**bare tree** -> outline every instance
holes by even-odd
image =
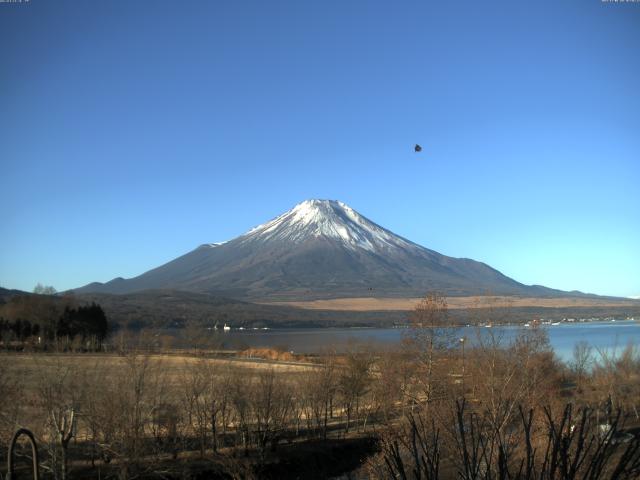
[[[204,456],[206,450],[210,444],[215,452],[218,448],[218,427],[221,423],[225,433],[228,413],[230,377],[227,366],[221,367],[215,362],[205,359],[200,359],[194,364],[185,364],[185,373],[182,380],[184,393],[183,397],[188,426],[194,430],[199,441],[200,455]]]
[[[271,369],[259,373],[256,382],[254,382],[251,397],[251,412],[258,448],[262,459],[264,459],[269,442],[274,450],[287,422],[287,417],[291,409],[291,403],[289,389],[280,376]]]
[[[315,369],[306,373],[303,378],[302,394],[305,400],[303,406],[309,430],[314,425],[316,431],[326,440],[328,422],[332,415],[332,411],[333,400],[336,394],[338,386],[338,376],[334,357],[331,355],[324,356],[320,368]]]
[[[356,421],[356,425],[359,417],[360,409],[360,401],[369,388],[371,381],[371,376],[370,371],[373,359],[370,353],[367,349],[353,349],[345,354],[345,365],[340,369],[338,379],[338,389],[341,395],[343,407],[346,417],[345,432],[349,432],[352,416]]]
[[[68,449],[70,440],[74,437],[76,430],[76,411],[82,408],[84,394],[77,365],[65,363],[57,359],[45,362],[37,361],[39,374],[38,383],[38,403],[44,418],[40,437],[48,452],[48,461],[44,464],[44,469],[50,471],[56,479],[66,480],[68,476]]]
[[[502,432],[510,423],[517,413],[518,404],[527,408],[547,402],[554,397],[553,393],[559,388],[558,367],[555,362],[546,337],[546,332],[541,329],[522,329],[512,341],[507,341],[494,329],[479,329],[474,347],[470,353],[470,379],[473,400],[481,404],[493,428]]]
[[[153,462],[142,462],[148,454],[159,453],[149,449],[149,440],[155,413],[160,405],[167,404],[166,393],[166,383],[160,362],[152,362],[150,356],[131,353],[122,358],[121,366],[110,378],[111,388],[103,416],[104,422],[102,426],[105,441],[103,448],[109,457],[117,457],[120,478],[129,478],[136,475],[143,469],[153,469]]]
[[[8,445],[11,438],[20,423],[21,418],[23,418],[25,402],[23,401],[25,389],[23,384],[12,369],[4,367],[0,369],[0,392],[2,392],[2,401],[0,401],[0,458],[5,458],[6,454],[4,446]],[[0,361],[4,362],[5,358]]]
[[[236,435],[236,448],[240,443],[243,446],[245,455],[248,455],[249,444],[250,442],[249,434],[250,412],[250,397],[252,389],[253,378],[246,374],[233,376],[229,386],[230,388],[230,402],[233,408],[234,419]]]
[[[397,430],[391,430],[381,438],[381,454],[383,461],[374,471],[374,477],[387,478],[438,480],[440,476],[440,464],[442,443],[440,439],[440,433],[433,419],[427,420],[425,415],[418,413],[409,413]]]
[[[437,368],[437,361],[449,351],[455,343],[455,336],[448,319],[448,310],[446,298],[438,293],[430,292],[416,305],[409,318],[410,322],[410,327],[404,339],[405,347],[415,360],[416,364],[415,380],[420,392],[414,393],[429,403],[438,393],[438,389],[443,387],[444,378]]]
[[[456,402],[454,417],[450,419],[455,428],[454,442],[448,444],[431,418],[421,411],[406,417],[401,426],[382,437],[382,459],[374,470],[380,478],[425,479],[441,478],[440,460],[445,452],[454,460],[449,476],[465,480],[576,480],[580,479],[603,480],[632,480],[640,475],[640,440],[634,439],[625,444],[616,440],[621,428],[621,415],[617,414],[609,428],[604,432],[597,428],[593,414],[589,409],[581,409],[574,416],[572,404],[557,413],[546,407],[540,419],[536,418],[535,409],[526,410],[518,406],[518,414],[509,432],[494,429],[484,411],[471,410],[464,399]]]
[[[41,295],[54,295],[58,292],[57,291],[53,286],[45,286],[40,283],[37,283],[33,290],[33,293]]]
[[[195,365],[189,363],[185,364],[185,370],[182,378],[183,390],[184,410],[186,415],[188,428],[194,431],[198,440],[200,456],[204,457],[207,446],[208,430],[208,405],[210,392],[209,388],[208,373],[205,365],[201,362]]]
[[[406,392],[410,388],[409,385],[414,374],[411,369],[412,364],[405,351],[399,351],[389,350],[378,356],[374,364],[374,378],[372,384],[372,401],[381,415],[384,423],[390,422],[394,417],[399,408],[404,406]]]
[[[585,377],[589,372],[594,360],[593,355],[593,349],[586,340],[575,343],[573,350],[573,356],[570,367],[580,385]]]
[[[638,419],[638,396],[640,392],[640,354],[634,344],[629,344],[621,351],[614,347],[612,350],[598,349],[598,357],[594,362],[590,379],[591,394],[595,403],[600,406],[599,411],[603,412],[605,416],[610,417],[612,412],[620,407],[633,411]]]

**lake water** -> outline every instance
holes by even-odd
[[[318,353],[330,347],[342,352],[355,342],[360,343],[369,343],[376,347],[391,347],[400,343],[407,330],[402,328],[338,328],[308,329],[235,330],[216,334],[221,335],[226,347],[235,348],[260,347],[276,347],[300,353]],[[571,359],[574,345],[581,341],[587,341],[594,349],[605,350],[609,352],[620,351],[630,343],[640,346],[640,322],[629,320],[616,321],[563,323],[556,326],[541,326],[547,331],[551,345],[558,356],[565,361]],[[501,337],[505,344],[522,331],[523,326],[500,326],[491,328],[481,327],[464,327],[457,329],[456,336],[467,338],[470,345],[479,335],[487,335],[490,330],[493,335]]]

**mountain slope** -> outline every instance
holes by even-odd
[[[437,290],[448,295],[468,295],[488,293],[507,295],[550,295],[567,293],[536,286],[531,287],[518,283],[485,264],[469,259],[447,257],[398,236],[369,220],[342,202],[323,200],[308,200],[297,205],[291,210],[235,239],[219,244],[205,244],[178,258],[132,279],[118,278],[104,284],[93,283],[77,290],[81,292],[126,293],[150,289],[173,289],[196,292],[205,292],[245,298],[300,299],[360,296],[418,296],[429,290]]]

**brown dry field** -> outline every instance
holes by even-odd
[[[545,307],[555,308],[570,307],[613,307],[640,306],[640,302],[635,300],[605,298],[601,299],[567,297],[553,298],[518,297],[502,296],[470,296],[466,297],[447,297],[447,304],[450,309],[494,308]],[[265,304],[290,306],[315,310],[358,311],[411,311],[421,299],[417,298],[387,298],[361,297],[359,298],[347,298],[320,300],[281,302],[261,302]]]
[[[57,354],[1,353],[0,358],[0,367],[7,373],[15,378],[20,378],[23,385],[28,389],[41,378],[49,373],[63,368],[75,366],[85,369],[115,373],[125,366],[126,358],[116,354]],[[271,369],[279,373],[294,374],[303,373],[319,366],[305,363],[290,363],[244,359],[207,358],[188,354],[151,354],[149,357],[151,370],[158,369],[172,383],[182,376],[188,367],[202,361],[222,366],[228,365],[236,369],[255,372],[260,370]]]
[[[42,395],[42,389],[46,387],[50,381],[58,381],[71,374],[71,385],[77,386],[76,394],[89,384],[97,387],[107,397],[116,377],[131,374],[126,362],[131,358],[115,354],[65,353],[61,354],[1,352],[0,357],[0,379],[8,380],[10,385],[16,382],[21,388],[22,409],[21,422],[33,427],[41,424],[43,411],[36,399]],[[183,391],[185,378],[190,368],[201,362],[217,364],[221,367],[220,373],[230,367],[232,375],[257,375],[261,370],[272,369],[286,381],[295,381],[311,369],[320,368],[319,365],[305,363],[264,361],[248,359],[208,358],[180,352],[179,354],[139,354],[149,358],[146,381],[147,385],[153,385],[157,380],[167,398],[178,399]],[[83,437],[87,432],[82,426],[76,437]]]

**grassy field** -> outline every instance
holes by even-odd
[[[68,367],[81,368],[85,370],[104,369],[115,374],[126,366],[126,358],[117,354],[76,354],[70,353],[50,354],[42,353],[34,354],[2,353],[0,357],[0,362],[5,374],[21,379],[22,386],[27,390],[32,390],[40,377],[45,377],[55,370]],[[226,366],[231,366],[241,372],[248,372],[273,369],[276,373],[304,373],[319,366],[306,362],[287,361],[283,362],[246,357],[236,358],[208,358],[182,352],[169,354],[154,354],[148,355],[151,369],[161,369],[166,378],[176,379],[184,375],[186,370],[202,362],[213,365]]]
[[[79,384],[85,381],[92,382],[104,382],[106,391],[110,389],[111,385],[117,384],[117,378],[129,374],[128,362],[131,357],[126,357],[116,354],[74,354],[70,353],[52,354],[41,353],[35,354],[1,353],[2,377],[19,383],[22,397],[25,401],[25,418],[35,418],[35,406],[39,403],[38,399],[43,393],[42,386],[47,384],[54,378],[60,378],[73,372],[82,372],[74,381]],[[149,372],[152,377],[160,379],[165,387],[168,398],[176,398],[180,396],[184,387],[184,380],[191,369],[208,365],[219,370],[232,369],[235,375],[244,376],[255,375],[262,371],[272,370],[283,377],[293,381],[306,372],[320,367],[314,364],[293,361],[281,362],[257,358],[207,358],[186,353],[177,352],[170,354],[155,354],[147,355]]]
[[[321,439],[293,396],[300,395],[311,374],[321,372],[325,367],[284,352],[254,349],[246,352],[219,352],[216,358],[211,352],[198,354],[176,351],[160,354],[94,354],[0,353],[0,384],[9,401],[0,406],[0,453],[5,457],[8,439],[18,425],[27,427],[34,432],[47,468],[58,468],[53,456],[57,437],[52,434],[50,420],[73,406],[79,419],[69,451],[69,465],[73,471],[72,478],[128,478],[123,468],[141,469],[142,478],[229,478],[229,472],[249,478],[329,478],[358,467],[361,458],[374,453],[375,443],[370,432],[353,431],[345,436],[340,418],[329,421],[329,438]],[[227,414],[219,410],[217,422],[218,453],[211,453],[211,408],[219,408],[223,397],[227,405]],[[259,448],[259,438],[282,444],[277,452],[264,444]],[[313,463],[326,456],[323,466]],[[7,472],[0,465],[0,479]],[[251,436],[250,443],[244,444],[244,438]]]

